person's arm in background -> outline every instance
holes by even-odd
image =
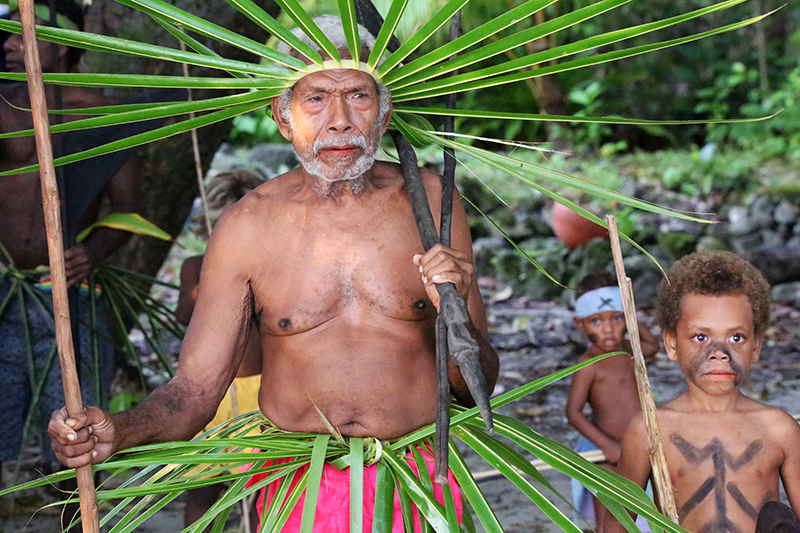
[[[84,241],[69,248],[64,252],[67,283],[69,287],[88,277],[94,269],[128,240],[132,234],[127,231],[103,227],[94,229]],[[137,213],[139,209],[139,165],[136,158],[130,158],[109,182],[106,188],[106,193],[109,199],[111,212],[120,213]]]
[[[576,372],[573,376],[570,391],[567,402],[566,411],[567,418],[571,425],[577,429],[579,433],[593,443],[602,451],[608,461],[615,465],[619,460],[620,450],[620,444],[595,425],[583,412],[583,408],[588,401],[589,393],[595,374],[594,367],[590,365]]]
[[[660,344],[659,340],[649,329],[644,323],[638,322],[638,328],[640,340],[643,356],[646,358],[650,358],[656,355],[660,349]]]
[[[180,278],[180,287],[177,307],[174,314],[179,323],[185,326],[189,325],[196,302],[199,290],[200,273],[203,261],[203,255],[198,255],[187,258],[183,263],[181,267]]]

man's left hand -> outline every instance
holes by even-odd
[[[92,257],[91,250],[84,244],[78,244],[64,251],[64,254],[67,285],[69,287],[88,277],[96,265]]]
[[[423,255],[416,254],[413,258],[413,263],[419,267],[427,294],[438,311],[439,307],[439,295],[435,285],[448,282],[453,283],[462,296],[466,300],[469,294],[474,274],[474,268],[467,255],[460,251],[447,247],[437,244]]]

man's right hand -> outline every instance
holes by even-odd
[[[69,418],[65,408],[55,411],[52,415],[48,427],[48,433],[51,438],[51,446],[60,462],[69,468],[75,468],[90,464],[96,464],[105,461],[113,452],[113,445],[116,432],[115,424],[111,415],[96,407],[89,407]]]

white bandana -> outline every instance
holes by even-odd
[[[613,311],[624,312],[620,289],[616,286],[606,286],[586,292],[575,301],[575,313],[581,320],[594,314],[606,311]]]

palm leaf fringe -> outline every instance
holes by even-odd
[[[112,508],[100,521],[112,533],[129,533],[186,490],[229,481],[230,487],[202,519],[182,531],[199,533],[210,524],[220,528],[236,504],[273,482],[277,483],[274,500],[285,504],[265,509],[261,531],[278,531],[305,491],[304,531],[311,530],[323,461],[340,468],[350,467],[356,502],[361,501],[365,465],[377,464],[378,483],[374,511],[375,531],[391,531],[393,490],[398,490],[406,526],[412,524],[415,514],[435,532],[470,531],[471,515],[465,507],[463,525],[457,529],[452,501],[443,505],[436,499],[421,450],[431,450],[434,425],[427,426],[393,442],[364,438],[340,442],[325,435],[291,433],[276,428],[257,411],[241,415],[188,441],[138,447],[93,467],[111,476],[98,489],[98,502]],[[687,533],[659,513],[646,493],[633,483],[580,457],[576,452],[537,433],[515,419],[495,414],[496,430],[503,440],[485,432],[477,408],[469,409],[453,404],[451,410],[450,464],[464,499],[486,532],[504,531],[461,455],[455,439],[478,454],[490,467],[499,469],[564,531],[577,533],[578,529],[541,490],[553,490],[520,449],[532,454],[559,471],[580,481],[617,511],[634,510],[655,527],[671,533]],[[491,400],[495,410],[612,354],[607,354],[539,379]],[[1,491],[0,495],[56,482],[75,475],[70,470]],[[354,525],[361,515],[356,504],[351,510]],[[246,486],[253,474],[263,474],[262,478]],[[300,469],[306,469],[302,476],[294,476]],[[132,469],[138,471],[126,479]]]

